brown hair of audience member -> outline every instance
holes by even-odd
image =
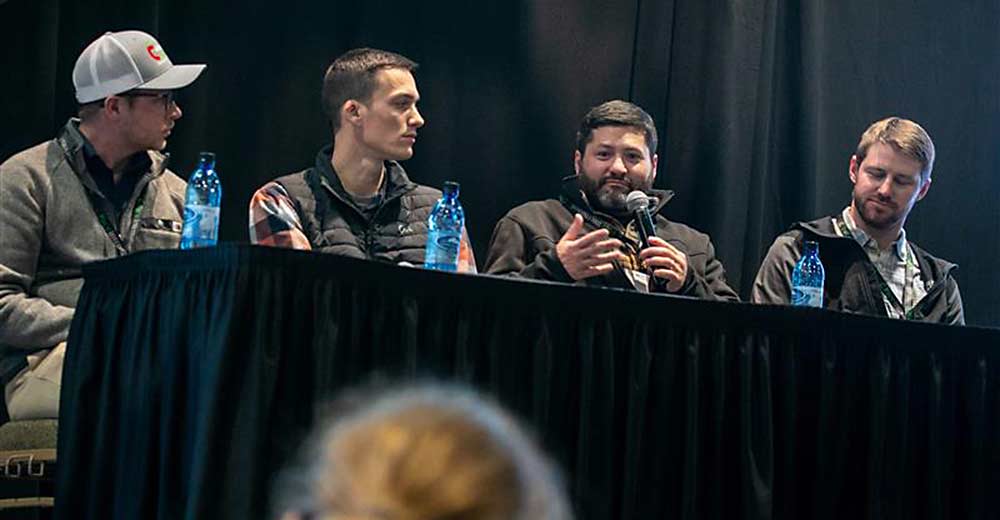
[[[935,157],[935,147],[928,133],[916,122],[902,118],[893,116],[883,119],[872,124],[863,134],[855,152],[858,165],[863,162],[870,147],[876,143],[883,143],[891,146],[908,157],[922,164],[921,175],[921,180],[925,181],[930,178]]]
[[[318,440],[319,457],[312,475],[311,498],[317,518],[335,518],[405,520],[560,520],[571,518],[568,505],[553,468],[511,418],[497,407],[467,390],[454,387],[424,385],[389,391],[328,427]]]
[[[397,53],[371,48],[361,48],[351,50],[336,58],[327,69],[324,77],[321,94],[323,108],[329,119],[333,133],[336,134],[341,125],[340,111],[345,102],[351,99],[367,104],[377,87],[376,73],[381,70],[394,68],[403,69],[413,73],[418,67],[417,63]]]

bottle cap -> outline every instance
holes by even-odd
[[[214,169],[216,158],[215,153],[203,151],[199,153],[199,165],[203,165],[210,169]]]

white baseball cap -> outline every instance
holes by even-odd
[[[194,82],[205,68],[206,64],[174,65],[160,45],[153,37],[145,32],[131,30],[118,32],[107,32],[85,48],[74,65],[73,78],[77,100],[81,105],[134,89],[171,90],[182,88]]]

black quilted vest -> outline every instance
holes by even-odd
[[[402,167],[394,161],[386,161],[385,196],[369,221],[347,193],[330,163],[331,146],[327,146],[317,154],[316,163],[312,168],[276,179],[295,201],[304,232],[314,250],[349,257],[398,263],[403,261],[422,266],[427,235],[427,219],[434,205],[441,196],[441,191],[411,182]]]

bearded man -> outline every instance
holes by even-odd
[[[574,174],[563,179],[563,189],[559,199],[528,202],[509,211],[496,225],[491,241],[485,268],[487,273],[561,282],[678,294],[708,299],[738,300],[737,294],[726,282],[724,269],[708,236],[685,225],[670,221],[660,214],[674,193],[652,188],[657,166],[657,133],[652,117],[637,105],[614,99],[594,107],[584,116],[577,134],[577,148],[574,154]],[[642,191],[655,201],[649,207],[655,231],[647,246],[641,241],[637,221],[626,205],[626,196],[633,191]]]
[[[838,214],[796,224],[773,243],[756,277],[751,298],[754,303],[788,304],[791,288],[790,277],[806,241],[818,242],[820,256],[825,268],[824,308],[893,318],[952,324],[964,324],[964,313],[958,285],[952,275],[956,265],[931,255],[908,240],[903,226],[915,204],[926,196],[930,187],[935,151],[931,137],[918,123],[898,117],[890,117],[874,123],[865,131],[849,163],[849,177],[853,185],[851,203]]]

